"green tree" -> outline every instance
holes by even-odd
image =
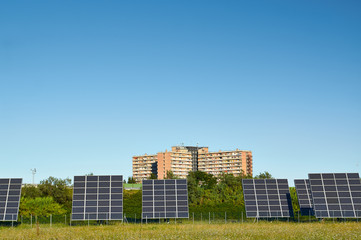
[[[30,217],[30,215],[42,217],[48,217],[52,214],[54,215],[58,215],[65,214],[66,210],[58,203],[54,201],[55,200],[51,197],[46,197],[26,198],[22,197],[21,199],[21,203],[19,209],[19,214],[24,216],[26,217]]]
[[[264,173],[260,173],[260,174],[255,176],[255,179],[273,179],[273,177],[269,172],[265,171]]]
[[[165,180],[166,179],[178,179],[178,177],[174,175],[174,173],[170,170],[168,170],[166,174]]]
[[[136,180],[132,177],[128,177],[128,184],[135,184],[136,182]]]
[[[71,211],[72,203],[72,189],[70,188],[71,180],[72,179],[66,178],[68,179],[63,179],[52,177],[47,178],[49,179],[42,180],[38,186],[38,187],[41,192],[43,197],[51,197],[55,200],[54,201],[64,206],[68,211],[69,212]]]
[[[293,209],[294,214],[299,214],[300,210],[300,207],[298,201],[297,193],[295,187],[290,187],[290,195],[292,203]]]
[[[150,177],[147,179],[157,179],[157,175],[153,173],[151,173]]]
[[[26,184],[22,187],[21,192],[21,196],[25,198],[33,198],[40,197],[42,196],[42,192],[39,189],[39,188],[31,184]]]

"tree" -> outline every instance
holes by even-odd
[[[265,171],[264,173],[260,173],[260,174],[255,176],[255,179],[273,179],[273,177],[269,172]]]
[[[21,196],[25,198],[33,198],[40,197],[42,196],[42,192],[39,189],[39,188],[31,184],[25,184],[22,188],[21,192]]]
[[[62,208],[62,207],[59,203],[55,202],[53,198],[51,197],[46,197],[26,198],[22,197],[20,202],[21,202],[19,209],[20,216],[21,215],[22,215],[26,217],[30,217],[30,215],[41,217],[41,216],[45,217],[49,217],[51,214],[54,215],[60,215],[66,213],[66,210]]]
[[[52,177],[47,178],[49,179],[42,180],[38,186],[38,187],[42,194],[42,197],[51,197],[55,200],[54,201],[62,205],[69,211],[71,210],[72,202],[72,189],[70,188],[71,180],[72,179],[66,178],[68,179],[63,179]]]
[[[128,184],[135,184],[136,182],[136,180],[132,177],[128,177]]]
[[[149,178],[150,179],[157,179],[157,175],[153,173],[152,172]]]
[[[291,187],[289,188],[290,190],[290,195],[292,203],[293,210],[294,214],[300,214],[300,207],[298,202],[298,198],[297,194],[296,189],[295,187]]]
[[[170,170],[168,170],[166,176],[165,180],[166,179],[178,179],[178,177],[174,175],[174,173]]]

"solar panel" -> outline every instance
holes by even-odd
[[[313,203],[311,191],[308,179],[297,179],[295,180],[294,180],[300,208],[300,211],[301,215],[313,215]]]
[[[242,179],[243,191],[245,203],[247,217],[265,218],[282,217],[289,217],[293,215],[292,205],[290,195],[288,183],[287,179]]]
[[[72,221],[91,220],[123,220],[123,176],[119,175],[114,175],[112,176],[75,176],[74,179],[73,200],[72,213]]]
[[[21,193],[22,179],[20,178],[3,178],[1,179],[0,180],[0,221],[17,221],[18,217],[20,199]]]
[[[164,180],[143,180],[142,191],[143,194],[142,199],[142,219],[175,218],[189,218],[188,200],[187,181],[186,179],[166,179]]]
[[[313,204],[316,218],[357,218],[361,217],[361,183],[358,173],[319,173],[315,174],[309,174],[309,178],[313,201]]]

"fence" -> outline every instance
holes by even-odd
[[[141,219],[141,214],[137,213],[124,213],[124,218],[123,223],[128,224],[140,224],[172,222],[182,224],[196,224],[200,223],[217,224],[241,223],[264,221],[276,221],[300,223],[313,222],[317,222],[321,221],[313,216],[302,216],[296,213],[295,217],[287,218],[247,218],[244,210],[239,212],[189,212],[189,219]],[[2,223],[2,225],[12,226],[22,224],[27,224],[32,226],[39,222],[39,224],[46,224],[51,227],[53,224],[74,225],[98,225],[100,224],[109,225],[118,223],[123,221],[98,221],[94,220],[84,221],[71,221],[71,217],[70,213],[65,215],[51,215],[46,217],[30,216],[27,217],[23,216],[18,216],[18,220],[16,221]],[[322,221],[334,222],[354,221],[358,222],[358,218],[342,219],[334,217],[336,218],[331,218],[323,219]],[[16,219],[15,215],[14,219]]]

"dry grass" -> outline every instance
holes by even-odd
[[[280,239],[361,239],[361,223],[354,222],[342,223],[299,223],[260,222],[258,223],[251,223],[209,224],[204,223],[188,224],[125,224],[97,226],[71,226],[58,225],[51,227],[48,225],[40,225],[39,236],[35,227],[31,228],[28,224],[12,228],[10,227],[4,227],[0,228],[0,238],[3,239],[175,239],[179,240],[184,239]]]

